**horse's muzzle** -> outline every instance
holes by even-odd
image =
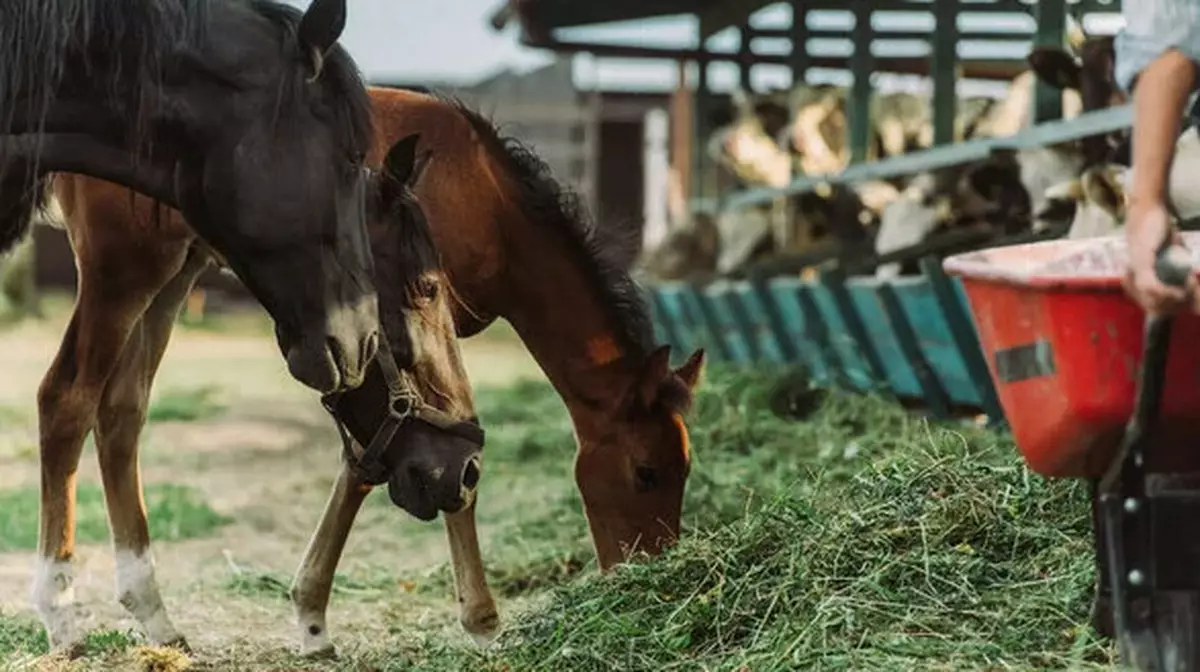
[[[388,484],[389,495],[394,504],[420,520],[430,521],[437,517],[439,512],[455,513],[464,509],[473,503],[481,474],[481,457],[477,450],[456,459],[438,461],[414,460],[394,472]]]

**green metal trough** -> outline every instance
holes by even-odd
[[[1004,421],[959,280],[944,275],[938,258],[930,257],[921,264],[923,274],[882,281],[872,277],[845,278],[836,269],[811,282],[789,275],[760,280],[722,280],[702,286],[681,282],[661,282],[647,288],[658,338],[682,354],[703,346],[712,360],[734,364],[802,364],[818,386],[843,386],[865,392],[879,392],[922,403],[937,417],[972,409],[986,414],[994,425]]]

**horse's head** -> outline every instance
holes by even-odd
[[[417,157],[418,136],[411,135],[392,146],[373,185],[369,212],[371,239],[386,345],[360,388],[345,393],[335,400],[333,410],[368,454],[373,442],[378,442],[375,455],[353,456],[372,485],[387,482],[393,502],[421,520],[431,520],[441,511],[454,513],[472,504],[480,477],[483,432],[477,424],[471,387],[461,358],[450,302],[452,290],[441,267],[433,238],[413,190],[431,156]],[[394,434],[377,439],[389,418],[394,418]],[[388,373],[389,362],[398,368]]]
[[[191,225],[215,247],[275,320],[278,341],[294,377],[321,392],[358,386],[377,347],[378,314],[365,221],[365,156],[371,140],[368,100],[351,59],[335,44],[345,24],[346,0],[315,0],[298,22],[296,9],[260,2],[252,3],[256,11],[214,13],[205,47],[177,85],[169,117],[180,125],[182,144],[192,151],[183,154],[174,177],[179,206]]]
[[[306,13],[270,0],[231,2],[176,0],[137,3],[25,0],[3,4],[0,14],[0,128],[4,138],[0,154],[10,171],[0,183],[5,210],[0,216],[0,248],[13,236],[13,224],[32,199],[20,191],[31,178],[50,171],[79,173],[122,184],[179,208],[200,237],[223,257],[274,319],[279,344],[293,376],[318,391],[330,392],[359,385],[377,346],[378,315],[365,222],[365,155],[371,144],[370,102],[353,61],[336,43],[346,21],[346,0],[314,0]]]
[[[625,559],[631,551],[659,552],[679,536],[683,495],[691,461],[689,437],[683,418],[704,367],[704,351],[698,349],[680,368],[672,370],[669,365],[670,347],[664,346],[654,351],[645,361],[631,386],[611,401],[608,411],[586,422],[597,424],[579,435],[599,438],[583,441],[576,459],[575,477],[582,496],[600,568],[606,570]]]

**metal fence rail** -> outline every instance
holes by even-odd
[[[821,185],[851,184],[871,180],[884,179],[946,168],[985,159],[995,151],[1025,149],[1084,139],[1093,136],[1130,128],[1132,123],[1132,105],[1126,105],[1082,114],[1075,118],[1044,122],[1012,136],[974,140],[936,147],[874,162],[854,164],[837,174],[800,177],[781,188],[758,188],[745,190],[726,197],[720,205],[720,209],[737,209],[769,202],[777,198],[798,195],[814,191]]]

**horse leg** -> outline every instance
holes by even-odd
[[[179,272],[159,293],[134,330],[104,390],[98,414],[95,439],[104,488],[116,563],[116,598],[141,625],[152,643],[187,649],[186,641],[178,633],[167,614],[155,576],[138,460],[138,439],[146,420],[151,388],[181,307],[195,281],[208,264],[207,255],[193,253]]]
[[[335,656],[335,648],[329,638],[326,623],[326,613],[335,571],[356,516],[370,489],[359,481],[348,464],[344,460],[342,469],[334,485],[318,526],[314,532],[293,581],[290,596],[301,632],[301,654],[308,656]]]
[[[478,645],[485,646],[494,639],[500,625],[500,620],[494,599],[487,584],[477,533],[475,515],[475,501],[462,511],[444,516],[451,556],[456,594],[460,607],[460,624]]]
[[[38,390],[41,482],[39,542],[39,558],[31,589],[31,600],[45,627],[52,649],[77,653],[80,637],[75,623],[72,558],[75,545],[75,501],[77,469],[85,437],[95,426],[99,403],[110,372],[115,365],[148,300],[137,292],[113,291],[99,295],[87,281],[81,281],[79,297],[59,350]]]

